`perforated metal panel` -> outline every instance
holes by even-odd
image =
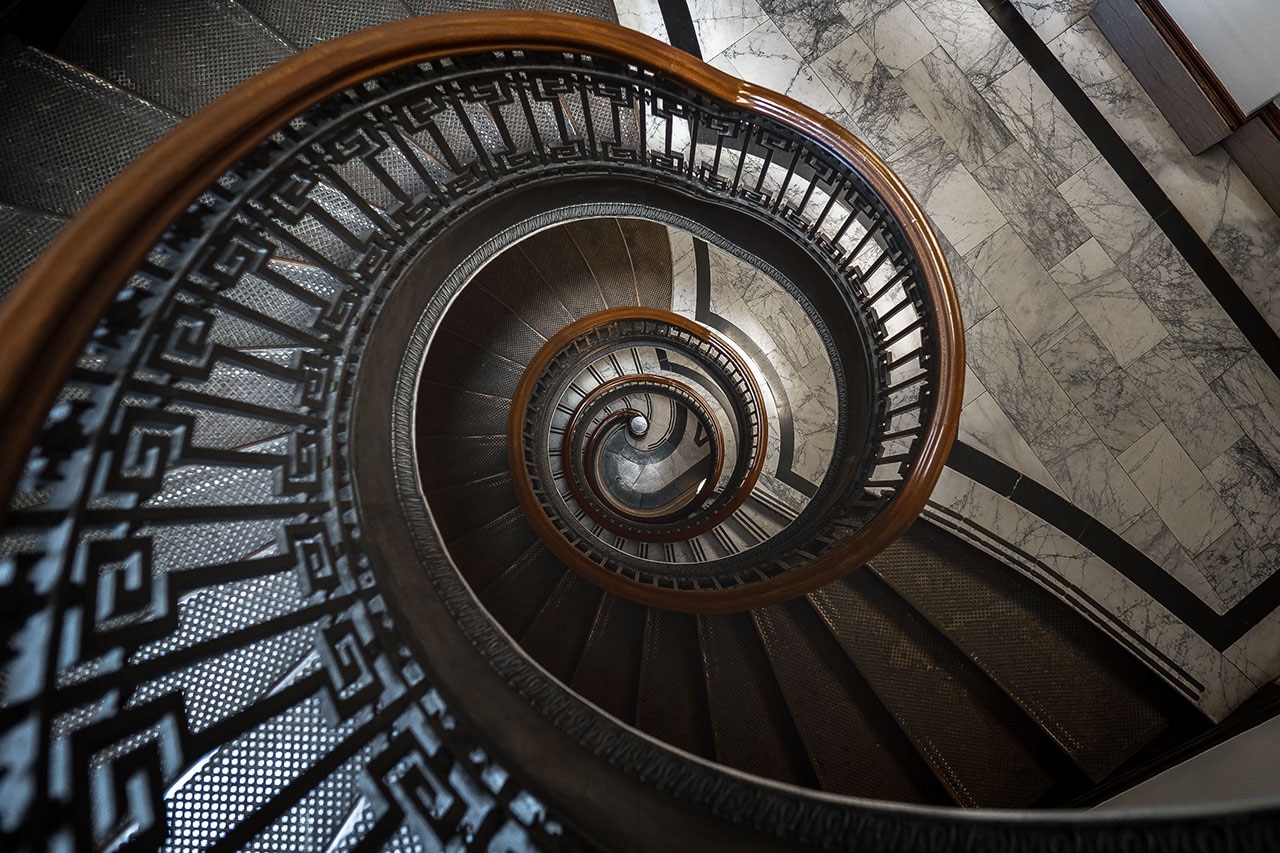
[[[359,3],[334,3],[327,0],[239,0],[242,4],[300,49],[305,48],[326,40],[357,30],[409,16],[412,12],[399,0],[365,0]]]
[[[23,273],[66,222],[66,218],[52,214],[0,205],[0,234],[4,235],[0,243],[0,299],[4,298]]]
[[[69,216],[73,214],[123,168],[178,121],[176,117],[85,72],[34,49],[17,49],[7,41],[0,50],[0,175],[0,202]]]
[[[101,0],[93,5],[60,47],[60,55],[98,75],[181,114],[188,115],[245,80],[288,56],[294,49],[243,8],[230,0]]]

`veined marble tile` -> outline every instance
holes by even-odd
[[[967,329],[998,307],[995,300],[967,263],[937,226],[931,223],[934,232],[942,248],[948,264],[961,309],[964,328]]]
[[[1206,466],[1244,433],[1230,413],[1174,342],[1167,339],[1124,369],[1139,385],[1161,419],[1198,467]]]
[[[1041,360],[1054,378],[1073,400],[1077,402],[1096,393],[1103,377],[1119,370],[1119,365],[1081,315],[1075,314],[1067,326],[1063,335],[1039,353]]]
[[[1149,644],[1205,686],[1195,703],[1213,719],[1220,719],[1255,692],[1258,684],[1143,590],[1076,541],[1019,506],[950,469],[945,469],[931,498],[930,506],[946,507],[969,522],[975,544],[1006,560],[1096,622],[1113,626],[1120,633]],[[1043,568],[1011,560],[1003,547],[982,537],[984,530],[1034,556]],[[1166,676],[1172,683],[1186,683],[1170,672]],[[1236,657],[1244,659],[1243,649]]]
[[[1112,257],[1138,293],[1204,378],[1211,381],[1253,349],[1235,323],[1211,294],[1163,232],[1153,223],[1134,237],[1130,250],[1121,255]]]
[[[1072,403],[1017,331],[1003,311],[997,310],[969,330],[967,337],[967,362],[1022,436],[1033,436],[1051,427],[1071,409]]]
[[[656,0],[623,0],[614,4],[621,26],[643,33],[666,43],[670,43],[660,5]]]
[[[980,396],[987,393],[985,389],[978,378],[966,364],[965,371],[964,387],[962,397],[962,409],[975,399]]]
[[[766,21],[723,51],[712,63],[750,82],[765,86],[794,98],[829,116],[838,117],[844,112],[843,106],[805,63],[795,48],[773,21]]]
[[[1230,511],[1167,427],[1162,424],[1140,439],[1118,458],[1138,487],[1179,541],[1193,556],[1200,553],[1236,523]]]
[[[1144,389],[1124,372],[1087,323],[1079,317],[1064,337],[1057,343],[1040,354],[1042,362],[1075,403],[1080,413],[1112,452],[1121,453],[1160,423],[1159,417],[1146,398]]]
[[[768,19],[757,0],[688,0],[688,5],[698,39],[702,57],[709,60]]]
[[[882,157],[889,156],[929,127],[928,122],[898,82],[859,36],[854,34],[814,61],[811,67],[847,112],[859,134]]]
[[[1207,242],[1210,248],[1261,312],[1273,329],[1280,330],[1280,288],[1276,287],[1280,269],[1280,217],[1263,199],[1233,161],[1227,164],[1222,190],[1223,199],[1221,208],[1212,210],[1212,232]]]
[[[1062,338],[1077,312],[1070,301],[1010,225],[1005,225],[965,255],[971,270],[981,281],[1033,349],[1039,352]]]
[[[1163,522],[1154,508],[1150,508],[1120,534],[1124,539],[1157,564],[1182,585],[1211,607],[1217,614],[1223,614],[1229,609],[1194,561]]]
[[[1088,15],[1096,5],[1097,0],[1011,0],[1012,4],[1034,29],[1043,41],[1049,42],[1075,23]]]
[[[760,5],[805,60],[811,61],[829,50],[853,32],[853,27],[840,11],[841,3],[837,0],[760,0]]]
[[[1012,143],[1014,139],[999,118],[942,48],[937,48],[903,71],[899,78],[903,87],[934,128],[958,154],[961,162],[970,170],[976,169]]]
[[[669,226],[667,231],[672,257],[672,312],[694,319],[696,314],[697,284],[696,263],[694,253],[693,238],[689,233]]]
[[[856,29],[871,18],[883,13],[891,8],[902,0],[844,0],[838,5],[842,14]]]
[[[1020,55],[989,15],[978,2],[957,2],[953,0],[908,0],[914,11],[942,46],[976,87],[982,89],[1011,68],[1020,60]]]
[[[1107,162],[1100,155],[1093,162],[1059,185],[1060,194],[1074,209],[1079,218],[1114,259],[1129,251],[1138,235],[1153,224],[1150,216]]]
[[[1118,368],[1099,378],[1092,393],[1076,402],[1077,408],[1107,446],[1115,455],[1124,452],[1136,441],[1160,423],[1159,416],[1145,397],[1141,386],[1122,370]]]
[[[965,253],[1006,223],[1004,217],[938,134],[929,127],[892,155],[888,161],[924,208],[937,227],[960,253]]]
[[[1065,496],[1063,490],[1038,456],[989,394],[984,390],[971,402],[966,404],[962,410],[959,429],[959,438],[1054,491]]]
[[[1274,681],[1280,676],[1280,610],[1266,617],[1223,653],[1225,657],[1241,670],[1258,686]]]
[[[868,46],[891,73],[897,75],[937,48],[937,41],[904,0],[900,0],[886,10],[866,17],[857,28],[857,32]]]
[[[1122,366],[1148,351],[1168,335],[1167,331],[1138,295],[1134,288],[1117,268],[1096,239],[1091,239],[1049,271],[1055,281]]]
[[[1267,553],[1258,547],[1241,524],[1235,524],[1195,557],[1195,562],[1228,607],[1234,606],[1280,567],[1275,550]]]
[[[1041,172],[1021,145],[1014,142],[973,172],[975,178],[1001,210],[1027,246],[1047,270],[1091,238],[1090,232],[1072,207]]]
[[[1280,472],[1280,381],[1256,352],[1249,352],[1211,384],[1213,389],[1273,468]]]
[[[1203,473],[1240,522],[1252,541],[1269,552],[1272,559],[1280,558],[1280,475],[1250,438],[1245,435],[1204,468]]]
[[[1128,526],[1149,509],[1144,496],[1081,415],[1073,409],[1052,426],[1029,437],[1029,443],[1069,500],[1076,506],[1113,529]]]
[[[1055,186],[1059,184],[1088,165],[1098,156],[1098,151],[1059,101],[1026,62],[1019,62],[1015,67],[994,81],[982,94],[1013,135],[1023,146],[1036,164]]]

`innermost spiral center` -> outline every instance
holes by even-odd
[[[649,421],[645,416],[637,414],[630,419],[628,427],[631,434],[636,437],[641,437],[645,435],[649,428]]]

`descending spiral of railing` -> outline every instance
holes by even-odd
[[[476,590],[487,567],[466,559],[468,540],[450,538],[446,472],[469,454],[500,453],[529,526],[569,568],[627,600],[698,612],[736,611],[800,594],[862,564],[920,514],[955,434],[963,360],[959,315],[939,248],[915,203],[878,158],[837,125],[792,101],[727,77],[660,44],[606,25],[558,16],[471,14],[378,27],[307,51],[237,89],[170,134],[91,203],[36,264],[0,310],[0,483],[8,500],[1,549],[9,633],[3,690],[5,776],[0,830],[15,843],[121,849],[170,841],[225,849],[267,839],[297,850],[293,817],[323,790],[360,849],[384,845],[405,825],[446,845],[576,846],[645,833],[710,833],[734,823],[783,841],[920,850],[939,842],[1108,837],[1106,825],[967,821],[930,810],[886,810],[746,778],[666,750],[571,700],[481,617],[458,573]],[[669,302],[607,297],[515,357],[489,354],[491,374],[510,373],[509,398],[451,390],[437,378],[468,346],[479,300],[499,292],[498,258],[565,224],[637,215],[718,246],[748,245],[741,258],[811,310],[837,417],[803,501],[789,504],[777,477],[778,404],[757,352]],[[1152,838],[1193,838],[1218,830],[1212,816],[1143,827]]]

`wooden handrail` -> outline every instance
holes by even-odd
[[[916,256],[934,310],[932,331],[939,374],[931,426],[922,439],[919,458],[892,504],[864,530],[887,542],[903,532],[921,511],[941,471],[958,423],[963,377],[963,344],[959,308],[941,250],[918,204],[880,158],[834,121],[787,97],[731,77],[673,47],[615,25],[574,16],[529,12],[472,12],[403,20],[357,32],[301,52],[236,87],[175,128],[121,173],[65,227],[0,305],[0,472],[0,520],[50,407],[96,324],[145,255],[190,203],[264,139],[314,104],[360,82],[421,61],[499,50],[529,50],[583,53],[635,64],[712,98],[767,116],[800,132],[854,167],[882,198]],[[823,559],[813,566],[833,577],[866,559],[875,548],[842,552],[838,567]]]

